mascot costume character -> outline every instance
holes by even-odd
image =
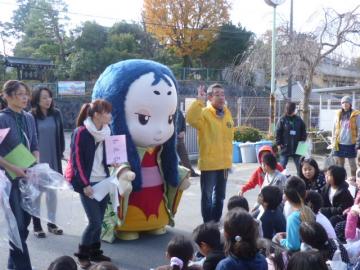
[[[103,226],[102,239],[111,242],[117,237],[124,240],[138,239],[140,232],[148,232],[154,234],[161,234],[166,232],[165,225],[174,225],[173,219],[183,191],[189,187],[189,171],[183,167],[179,166],[176,151],[176,139],[175,129],[177,105],[177,83],[171,71],[165,66],[156,62],[147,60],[125,60],[110,66],[101,74],[94,87],[93,99],[104,99],[111,102],[113,108],[112,115],[113,119],[111,126],[113,135],[126,134],[128,163],[122,165],[114,171],[124,191],[119,196],[119,206],[117,215],[111,214],[112,205],[108,207]]]

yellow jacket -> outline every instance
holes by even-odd
[[[351,140],[352,144],[356,144],[356,141],[358,136],[357,117],[359,114],[360,116],[360,111],[356,110],[352,110],[349,121],[350,123],[351,136]],[[335,150],[338,150],[339,148],[340,139],[341,123],[341,116],[342,110],[338,110],[337,112],[335,125],[334,130],[334,144]]]
[[[192,103],[186,115],[187,122],[198,131],[198,137],[199,153],[198,166],[201,171],[218,170],[231,168],[232,164],[232,144],[234,133],[234,123],[230,112],[225,106],[224,111],[224,118],[219,118],[216,114],[216,110],[209,104],[206,108],[201,100],[197,100]]]

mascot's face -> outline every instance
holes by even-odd
[[[131,84],[125,101],[125,116],[129,131],[136,146],[145,147],[155,147],[164,143],[173,135],[175,115],[177,104],[177,93],[175,85],[171,78],[167,77],[167,78],[172,84],[170,87],[165,81],[161,80],[156,85],[152,85],[154,81],[154,73],[147,73],[140,77]]]

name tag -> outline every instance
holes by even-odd
[[[290,130],[290,135],[295,136],[296,135],[296,131],[294,130]]]

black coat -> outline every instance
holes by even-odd
[[[215,270],[217,265],[221,260],[225,258],[225,256],[224,251],[220,250],[214,250],[210,252],[206,258],[203,264],[203,270]]]
[[[333,202],[331,205],[329,198],[330,186],[329,184],[325,185],[325,186],[322,191],[322,195],[324,203],[322,208],[320,210],[324,215],[330,219],[332,217],[336,215],[342,215],[344,210],[345,210],[350,207],[354,204],[354,200],[348,189],[348,184],[345,182],[339,186],[333,198]]]
[[[58,168],[58,172],[62,174],[62,163],[61,161],[63,157],[63,154],[65,150],[65,140],[64,135],[63,120],[61,112],[57,109],[54,109],[52,116],[54,117],[56,126],[56,149]],[[38,140],[39,140],[38,124],[37,120],[39,119],[34,112],[31,113],[33,114],[35,121]]]
[[[298,115],[291,116],[283,115],[279,120],[276,127],[276,145],[282,146],[279,154],[287,156],[294,155],[296,151],[299,141],[305,141],[307,137],[306,128],[305,124],[302,119]],[[295,131],[296,135],[291,135],[292,131]]]

